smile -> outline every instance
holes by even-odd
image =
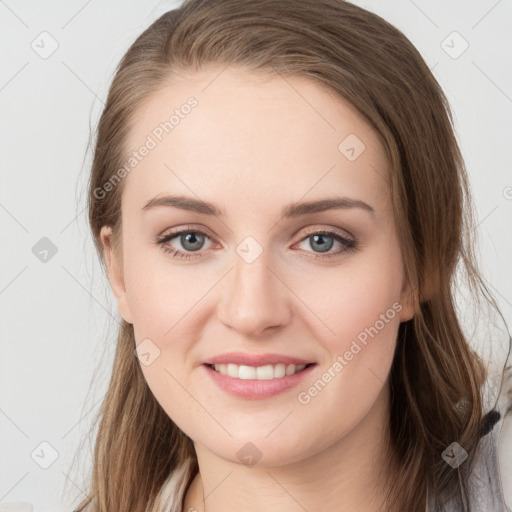
[[[306,365],[280,364],[254,367],[229,363],[230,364],[205,364],[201,365],[215,385],[221,390],[235,397],[252,400],[269,398],[297,386],[301,382],[311,373],[318,364],[312,363]]]
[[[256,367],[252,366],[232,364],[222,364],[208,365],[217,372],[232,378],[246,380],[252,379],[259,380],[268,380],[284,378],[285,376],[289,376],[304,370],[307,366],[311,366],[312,363],[307,365],[303,364],[300,365],[288,364],[289,365],[281,364],[260,366]]]

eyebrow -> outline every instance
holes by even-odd
[[[365,202],[360,200],[347,197],[336,197],[313,201],[296,203],[290,204],[284,207],[281,213],[283,218],[294,218],[306,215],[337,209],[344,209],[359,208],[370,213],[373,217],[376,214],[374,208]],[[175,196],[166,196],[156,197],[147,202],[141,211],[147,211],[156,207],[172,207],[207,215],[212,215],[220,217],[225,217],[225,211],[213,204],[205,201],[198,200],[192,197],[177,195]]]

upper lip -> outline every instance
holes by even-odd
[[[257,354],[253,354],[237,352],[231,352],[212,357],[204,361],[203,364],[232,364],[250,366],[256,367],[260,366],[282,364],[306,365],[314,362],[298,358],[275,353]]]

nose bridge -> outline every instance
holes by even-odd
[[[290,316],[289,303],[287,296],[287,288],[274,274],[271,251],[265,248],[252,237],[247,237],[236,248],[233,258],[234,271],[230,273],[223,294],[224,294],[219,313],[220,320],[224,323],[247,335],[259,335],[269,327],[277,327],[288,322]]]

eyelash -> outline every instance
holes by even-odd
[[[314,235],[322,235],[330,237],[341,243],[345,247],[333,253],[331,252],[321,255],[318,252],[314,257],[309,256],[307,257],[317,260],[323,260],[332,258],[346,252],[350,252],[356,250],[356,241],[342,236],[337,233],[325,230],[313,230],[313,231],[305,233],[305,235],[298,243],[304,242],[308,238]],[[164,245],[171,240],[183,234],[199,234],[211,239],[209,235],[203,231],[193,228],[187,228],[158,237],[154,242],[161,246],[161,247],[164,252],[170,254],[173,258],[185,260],[195,259],[196,255],[191,252],[187,253]]]

